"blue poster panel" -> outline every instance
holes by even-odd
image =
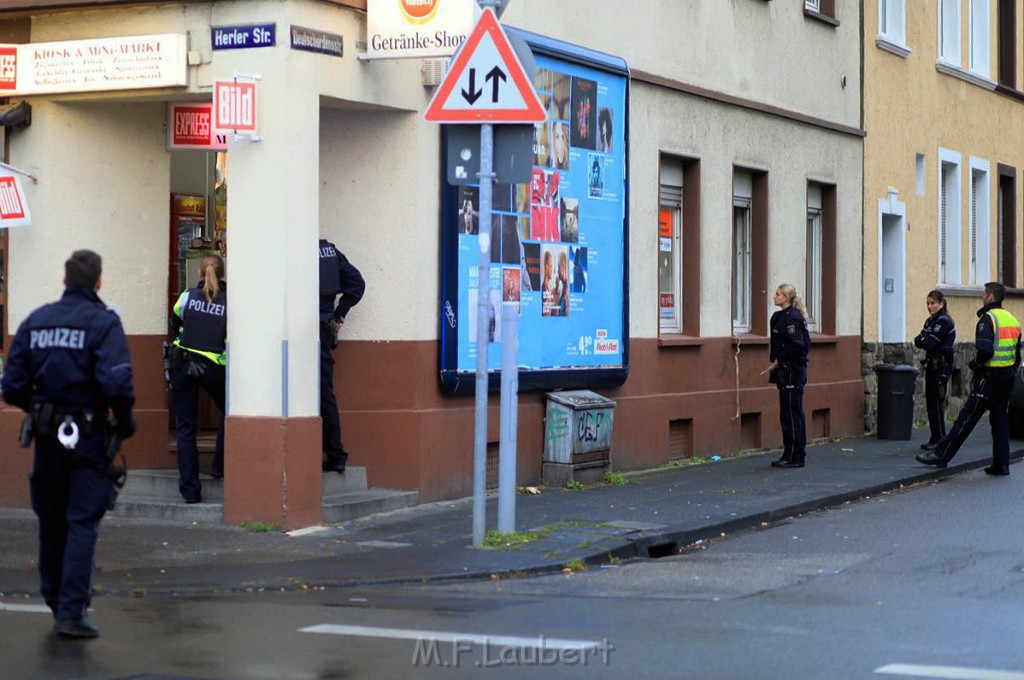
[[[534,126],[532,175],[529,184],[494,184],[491,222],[490,317],[488,338],[477,338],[479,185],[444,186],[441,233],[442,249],[441,379],[444,390],[451,394],[473,393],[478,342],[489,341],[490,384],[496,388],[501,361],[502,305],[515,305],[519,312],[520,390],[594,387],[621,384],[628,372],[627,251],[627,149],[628,79],[625,64],[618,59],[511,29],[530,44],[535,56],[534,86],[548,114],[547,120]]]

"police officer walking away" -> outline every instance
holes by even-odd
[[[39,519],[39,567],[42,596],[56,618],[55,631],[62,638],[95,638],[100,633],[87,617],[98,526],[115,493],[111,464],[106,451],[109,434],[130,438],[136,429],[131,410],[135,401],[129,352],[121,320],[97,296],[101,283],[102,258],[90,250],[78,250],[65,262],[65,290],[60,300],[33,311],[18,329],[1,384],[4,400],[30,413],[31,431],[23,434],[22,445],[34,434],[36,445],[30,486],[32,507]],[[115,417],[108,425],[108,412]]]
[[[333,381],[335,361],[332,352],[337,344],[338,331],[350,309],[360,301],[365,291],[365,281],[359,271],[334,244],[324,239],[319,240],[319,274],[320,296],[319,314],[320,324],[320,413],[322,420],[322,447],[325,457],[322,466],[322,470],[344,473],[348,457],[341,440],[339,411],[334,391]]]
[[[1007,290],[1003,284],[996,282],[985,283],[982,301],[984,306],[976,312],[980,319],[976,327],[976,358],[969,363],[974,375],[971,392],[950,431],[940,439],[933,451],[916,456],[916,461],[944,469],[956,454],[986,410],[988,411],[993,441],[993,464],[983,469],[988,475],[1009,475],[1009,439],[1008,406],[1020,360],[1020,346],[1021,328],[1019,321],[1009,312],[1001,308]]]
[[[222,477],[224,462],[224,424],[226,381],[226,318],[227,298],[223,259],[216,255],[206,255],[200,261],[201,279],[196,286],[183,292],[172,309],[172,325],[175,336],[172,347],[170,374],[171,404],[176,420],[176,435],[179,476],[179,491],[187,504],[201,502],[201,488],[197,445],[199,394],[201,389],[208,392],[221,414],[211,472],[214,477]]]
[[[936,443],[946,434],[945,419],[945,403],[947,386],[953,369],[953,348],[956,338],[955,323],[948,313],[944,293],[933,289],[926,297],[926,303],[929,315],[922,330],[914,339],[914,346],[925,350],[927,356],[923,362],[925,370],[925,387],[926,404],[930,430],[930,439],[920,447],[925,450],[934,450]]]
[[[803,393],[807,378],[807,363],[810,341],[805,319],[803,302],[791,284],[780,284],[774,294],[774,303],[782,309],[772,314],[770,322],[770,359],[780,403],[780,424],[783,436],[784,448],[782,456],[770,464],[774,467],[785,468],[801,468],[805,466],[806,444],[806,429],[803,405]]]

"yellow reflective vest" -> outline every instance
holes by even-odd
[[[994,354],[984,365],[990,368],[1006,368],[1014,366],[1016,359],[1016,350],[1021,334],[1021,327],[1019,322],[1011,313],[1001,308],[992,308],[987,313],[993,322],[994,336]]]

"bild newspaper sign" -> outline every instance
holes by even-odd
[[[31,223],[31,218],[26,197],[19,178],[12,171],[5,169],[0,169],[0,228],[26,226]]]

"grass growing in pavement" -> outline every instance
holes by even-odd
[[[270,524],[258,521],[243,521],[240,525],[242,528],[253,533],[263,533],[276,532],[280,530],[280,527],[276,524]]]
[[[610,485],[624,485],[628,483],[626,477],[622,474],[617,472],[609,471],[603,475],[603,483]]]

